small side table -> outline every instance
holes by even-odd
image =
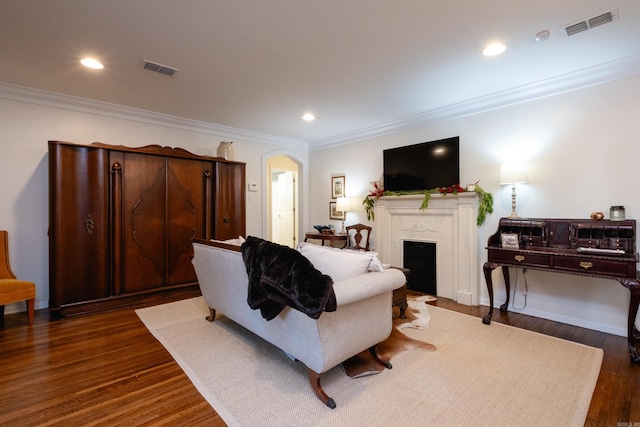
[[[308,239],[315,239],[323,241],[321,242],[324,247],[325,241],[329,241],[329,246],[333,247],[335,241],[342,241],[347,242],[347,234],[338,233],[334,234],[323,233],[315,232],[306,232],[304,242],[307,242]]]
[[[408,306],[406,297],[407,293],[407,284],[405,280],[405,284],[401,287],[393,291],[392,304],[394,306],[398,306],[400,311],[399,317],[403,319],[406,318],[405,312]],[[410,272],[410,269],[402,267],[389,267],[401,270],[407,279]]]

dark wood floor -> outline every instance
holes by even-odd
[[[53,320],[47,310],[37,310],[35,324],[31,327],[26,326],[26,314],[7,314],[0,326],[0,426],[63,425],[67,426],[108,425],[154,425],[225,426],[223,422],[202,397],[171,357],[143,326],[132,307],[103,313]],[[604,349],[604,361],[585,425],[592,426],[613,426],[640,425],[640,367],[630,364],[625,338],[514,313],[493,312],[495,321]],[[486,314],[487,307],[469,307],[440,298],[434,305],[479,317]],[[156,304],[195,295],[184,293],[160,300]],[[514,425],[524,425],[522,420],[514,420]]]
[[[154,425],[222,426],[226,425],[204,399],[168,353],[145,328],[131,307],[103,313],[51,320],[48,310],[37,310],[34,325],[28,328],[25,314],[6,315],[0,327],[0,426],[27,426],[54,425],[58,426],[121,425],[133,426]],[[155,301],[159,303],[199,295],[185,292]]]

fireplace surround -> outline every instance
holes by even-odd
[[[423,195],[385,196],[378,199],[375,204],[375,224],[373,231],[375,250],[382,262],[395,266],[403,266],[405,241],[433,243],[436,245],[436,270],[437,296],[448,298],[465,305],[478,305],[480,296],[480,251],[476,221],[478,206],[477,194],[473,192],[445,195],[435,194],[430,197],[428,209],[420,210]]]

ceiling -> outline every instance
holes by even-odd
[[[368,0],[180,0],[0,0],[0,82],[116,104],[310,144],[353,138],[360,133],[501,94],[523,91],[577,75],[629,58],[640,58],[640,3],[636,0],[597,1],[593,0],[488,0],[483,2],[419,0],[372,1]],[[620,16],[616,21],[570,36],[563,35],[560,28],[616,8]],[[480,52],[484,45],[497,39],[508,45],[505,53],[496,57],[483,57]],[[171,77],[143,69],[143,59],[180,69]],[[81,67],[79,58],[93,56],[106,66],[101,71]],[[536,43],[535,34],[548,29],[550,39]],[[305,112],[313,112],[317,119],[309,124],[300,118]]]

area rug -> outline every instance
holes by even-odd
[[[435,345],[421,340],[412,338],[401,331],[406,328],[427,329],[430,318],[426,302],[435,300],[430,296],[417,296],[411,295],[409,301],[410,307],[401,319],[399,310],[396,311],[393,320],[393,328],[390,336],[383,342],[377,345],[377,354],[384,360],[390,360],[403,352],[411,350],[434,351],[438,348]],[[352,378],[356,378],[368,375],[377,374],[386,370],[382,365],[376,362],[367,349],[343,362],[341,366],[347,375]]]
[[[148,329],[170,353],[205,398],[229,426],[387,426],[391,425],[426,426],[472,425],[479,426],[547,425],[583,426],[602,361],[602,350],[492,322],[491,326],[483,325],[480,319],[428,305],[429,324],[401,330],[409,337],[433,344],[437,349],[433,351],[409,350],[392,357],[393,368],[374,375],[349,378],[339,366],[322,375],[324,391],[336,401],[337,407],[331,411],[316,398],[309,384],[305,366],[289,358],[281,351],[223,316],[212,323],[205,320],[209,310],[201,297],[135,311]]]

